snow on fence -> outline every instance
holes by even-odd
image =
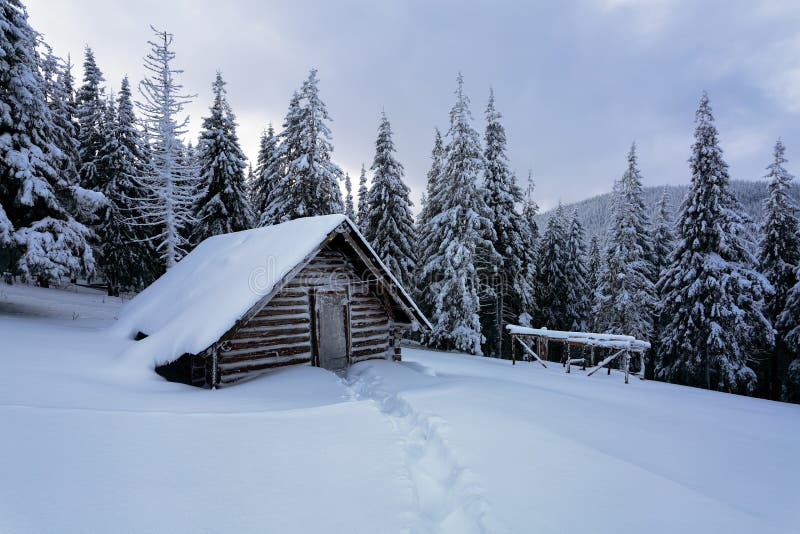
[[[587,370],[587,358],[590,365],[586,376],[591,376],[604,366],[610,375],[612,362],[621,357],[620,368],[624,370],[626,384],[629,380],[631,357],[638,358],[640,365],[639,378],[644,380],[645,368],[645,354],[651,347],[649,342],[639,340],[632,336],[609,334],[550,330],[546,328],[533,328],[516,325],[508,325],[507,329],[511,336],[524,349],[523,358],[527,360],[533,359],[546,368],[550,341],[563,343],[564,351],[561,362],[569,374],[573,364],[581,364],[581,370]],[[596,349],[612,352],[595,365]],[[581,355],[578,359],[571,356],[571,347],[581,347]],[[512,342],[512,366],[516,363],[516,346]],[[526,341],[531,340],[536,343],[536,351]],[[586,355],[587,348],[589,353],[588,359]]]

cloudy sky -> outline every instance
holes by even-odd
[[[578,0],[568,2],[392,0],[286,1],[232,0],[224,2],[201,0],[25,0],[32,24],[63,57],[69,53],[79,67],[86,44],[92,47],[110,88],[117,89],[123,74],[140,80],[151,25],[175,33],[176,66],[185,70],[182,80],[187,91],[198,95],[189,110],[195,135],[210,102],[210,85],[216,70],[221,68],[238,121],[240,139],[248,156],[255,158],[259,133],[269,121],[280,126],[290,97],[313,66],[319,70],[321,92],[332,117],[336,161],[354,176],[363,161],[370,165],[379,112],[385,110],[395,129],[397,149],[416,202],[423,188],[435,126],[446,130],[457,71],[463,72],[477,127],[482,131],[485,102],[492,85],[507,128],[511,164],[521,179],[533,170],[539,204],[545,208],[608,191],[624,169],[627,148],[636,139],[646,185],[689,182],[687,161],[695,107],[703,89],[709,92],[733,178],[756,179],[763,175],[776,137],[784,137],[790,169],[800,175],[800,8],[796,1]]]

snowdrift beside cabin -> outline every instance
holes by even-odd
[[[347,219],[343,214],[296,219],[282,224],[216,236],[206,239],[180,262],[143,291],[122,308],[115,331],[131,339],[140,331],[148,336],[123,353],[123,358],[150,358],[154,366],[171,362],[185,353],[196,354],[208,347],[233,326],[238,319],[261,299],[339,225]]]

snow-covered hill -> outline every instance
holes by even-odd
[[[800,470],[800,406],[637,380],[626,386],[619,375],[564,373],[559,365],[541,366],[407,348],[402,363],[378,361],[356,364],[344,378],[310,366],[287,368],[232,388],[208,391],[170,383],[114,357],[131,342],[114,336],[107,330],[121,303],[95,292],[0,286],[0,505],[0,532],[394,532],[745,533],[796,532],[800,519],[797,474]]]
[[[586,232],[587,241],[596,235],[603,241],[611,224],[612,219],[611,206],[612,196],[610,192],[605,194],[599,195],[571,204],[565,204],[566,213],[570,215],[576,209]],[[766,181],[754,181],[732,180],[731,189],[736,195],[745,210],[756,223],[761,222],[763,211],[763,203],[768,193]],[[688,189],[688,185],[672,185],[666,187],[673,214],[676,217]],[[656,205],[661,198],[665,186],[655,187],[644,187],[643,198],[650,214],[656,214]],[[536,220],[541,232],[545,227],[554,210],[550,210],[537,215]],[[789,191],[796,202],[800,201],[800,186],[794,183]]]

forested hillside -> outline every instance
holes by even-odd
[[[587,242],[596,235],[604,244],[612,218],[611,201],[613,196],[612,191],[577,202],[563,205],[568,213],[575,208],[586,231]],[[756,223],[760,223],[763,212],[763,205],[768,195],[768,182],[762,181],[731,180],[730,188],[734,192],[745,210]],[[688,185],[651,186],[643,188],[643,199],[651,217],[656,211],[657,204],[666,188],[673,219],[678,211],[688,189]],[[536,216],[538,228],[545,228],[551,216],[555,213],[555,209],[551,209]],[[800,187],[796,184],[792,184],[790,188],[790,195],[797,202],[800,198]]]

